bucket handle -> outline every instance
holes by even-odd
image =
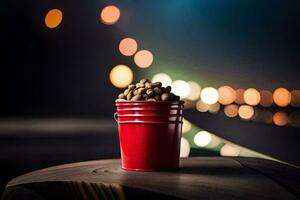
[[[114,113],[114,118],[116,122],[118,122],[117,115],[117,113]]]

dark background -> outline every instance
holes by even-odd
[[[6,0],[1,2],[1,46],[2,50],[0,80],[1,93],[0,104],[0,117],[41,116],[91,115],[111,117],[113,110],[113,101],[118,91],[110,84],[108,76],[111,68],[119,63],[128,64],[134,71],[136,80],[142,76],[149,76],[157,72],[167,72],[175,79],[182,79],[198,81],[201,86],[218,86],[226,84],[236,88],[256,87],[258,89],[268,89],[272,90],[278,87],[286,87],[290,89],[299,89],[300,40],[299,1],[249,1],[207,1],[203,0],[177,1],[56,1],[10,1]],[[118,44],[121,39],[128,36],[133,37],[138,41],[139,47],[151,50],[154,56],[154,63],[149,69],[143,70],[137,68],[131,58],[122,57],[118,51]],[[99,17],[102,8],[109,4],[115,4],[121,9],[121,17],[118,23],[112,26],[102,24]],[[56,29],[48,29],[44,23],[44,17],[51,8],[58,8],[62,10],[64,18],[61,24]]]

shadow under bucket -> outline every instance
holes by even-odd
[[[126,170],[141,171],[149,171],[172,170],[179,168],[180,144],[181,138],[184,102],[182,101],[158,102],[136,101],[121,101],[115,103],[117,111],[116,114],[116,119],[118,123],[119,136],[121,152],[122,168]]]

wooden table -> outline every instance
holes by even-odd
[[[210,199],[216,200],[221,199],[247,199],[251,200],[264,199],[278,199],[282,200],[295,199],[299,199],[300,195],[300,172],[298,168],[271,161],[251,158],[202,157],[196,157],[181,160],[181,169],[176,171],[154,172],[131,172],[125,171],[120,168],[120,160],[116,159],[112,160],[103,160],[75,163],[47,168],[29,173],[16,178],[9,182],[2,197],[4,200],[21,199],[99,199],[199,199],[203,200]]]

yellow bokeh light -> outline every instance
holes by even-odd
[[[103,10],[101,12],[100,17],[102,22],[107,25],[111,25],[114,24],[119,20],[120,16],[121,12],[120,14],[120,9],[118,7],[111,5],[104,7]]]
[[[125,38],[121,40],[119,44],[119,51],[125,56],[130,56],[134,55],[137,50],[138,46],[137,47],[137,42],[132,38]]]
[[[229,105],[226,105],[224,108],[224,112],[226,116],[232,118],[237,116],[238,115],[238,111],[239,107],[237,105],[233,104]]]
[[[217,102],[219,98],[219,96],[218,92],[215,88],[211,87],[207,87],[205,88],[201,91],[201,95],[200,96],[202,101],[207,104],[213,104]]]
[[[153,56],[151,52],[147,50],[141,50],[137,52],[134,57],[134,60],[137,66],[141,68],[147,68],[152,64],[153,60]]]
[[[233,103],[236,99],[236,91],[232,88],[229,86],[223,86],[218,89],[219,97],[219,103],[223,105],[227,105]]]
[[[300,90],[293,90],[291,93],[291,105],[294,107],[300,107]]]
[[[172,88],[172,92],[177,95],[181,97],[181,98],[185,98],[189,95],[190,91],[190,87],[189,85],[186,81],[180,80],[176,80],[172,82],[171,86]]]
[[[190,145],[187,139],[186,139],[182,137],[181,139],[180,152],[180,156],[181,158],[185,158],[189,156],[190,150]]]
[[[192,127],[192,125],[188,120],[184,119],[183,118],[182,132],[182,133],[186,133],[190,131]]]
[[[194,138],[194,142],[197,146],[201,147],[205,147],[206,146],[211,142],[212,138],[210,133],[206,131],[201,131],[197,133]]]
[[[221,148],[220,153],[223,156],[231,156],[235,157],[239,155],[240,153],[240,149],[235,145],[227,143],[228,144],[226,144]]]
[[[245,90],[243,89],[237,89],[236,92],[236,99],[235,101],[237,104],[241,104],[240,105],[245,103],[244,98],[244,94]]]
[[[273,123],[278,126],[284,126],[288,124],[289,122],[289,117],[285,112],[281,111],[277,112],[273,115]]]
[[[251,88],[247,89],[244,93],[244,99],[245,103],[247,103],[249,105],[254,106],[258,104],[259,104],[260,100],[261,99],[260,94],[257,90],[253,88]]]
[[[192,81],[188,81],[189,87],[190,87],[190,91],[187,97],[187,99],[194,101],[198,100],[200,97],[201,88],[198,83]]]
[[[260,100],[260,105],[262,105],[264,107],[268,107],[272,106],[273,102],[273,100],[272,93],[270,91],[266,90],[262,90],[261,92],[260,90],[261,102]]]
[[[196,104],[196,109],[200,112],[207,112],[210,106],[209,105],[204,103],[203,101],[199,100],[198,100]]]
[[[291,101],[291,93],[285,88],[277,88],[273,93],[273,99],[276,105],[281,106],[279,107],[284,107],[288,106]]]
[[[133,73],[131,69],[128,66],[124,65],[116,65],[110,72],[109,77],[111,82],[115,87],[120,88],[124,88],[128,86],[133,80]]]
[[[253,117],[254,113],[254,110],[252,106],[246,105],[242,105],[241,107],[240,105],[238,112],[239,116],[243,119],[251,119],[249,118]]]
[[[45,25],[49,28],[56,28],[62,21],[63,15],[62,11],[61,11],[58,9],[53,9],[51,10],[46,14],[45,19]]]
[[[170,76],[164,73],[159,73],[155,75],[154,75],[152,79],[152,82],[161,82],[163,87],[166,87],[171,85],[172,84],[172,80]]]

